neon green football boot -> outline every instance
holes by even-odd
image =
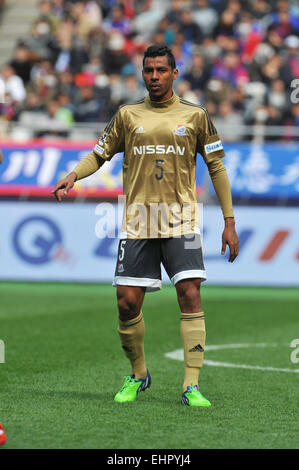
[[[151,383],[151,377],[147,369],[147,375],[145,378],[135,379],[134,375],[124,377],[125,380],[123,386],[115,396],[113,401],[120,402],[128,402],[135,401],[138,393],[145,390],[150,387]]]
[[[192,386],[194,385],[191,384],[191,386],[187,386],[187,390],[182,394],[182,404],[190,406],[197,406],[206,407],[211,406],[211,404],[200,392],[197,385]]]

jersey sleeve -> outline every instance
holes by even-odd
[[[216,158],[221,158],[225,156],[222,142],[212,121],[207,111],[203,109],[199,124],[199,130],[197,138],[197,150],[202,156],[207,164]]]
[[[116,153],[123,152],[125,148],[124,130],[124,126],[120,110],[112,117],[112,118],[105,128],[99,139],[94,147],[93,151],[97,156],[106,161],[111,160]]]

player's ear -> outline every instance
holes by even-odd
[[[178,78],[179,72],[177,68],[175,68],[174,70],[173,68],[172,74],[173,80],[176,80],[177,76]]]

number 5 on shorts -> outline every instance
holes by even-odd
[[[125,252],[124,249],[125,251],[125,247],[126,241],[124,240],[122,241],[121,241],[119,249],[119,261],[123,261]]]

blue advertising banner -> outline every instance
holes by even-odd
[[[122,207],[111,203],[58,204],[50,202],[16,202],[10,201],[0,203],[0,279],[5,280],[99,282],[112,282],[116,263],[118,245],[117,230],[121,222]],[[225,256],[221,256],[221,236],[223,228],[223,217],[219,207],[207,206],[203,208],[202,234],[204,258],[207,275],[207,284],[266,285],[299,286],[299,229],[297,208],[286,208],[236,207],[235,211],[240,247],[238,258],[232,263],[228,263],[228,249]],[[164,271],[163,281],[170,282]]]
[[[95,142],[76,143],[76,144],[51,141],[42,141],[34,140],[25,144],[7,143],[1,143],[3,155],[3,162],[0,166],[0,195],[43,196],[50,196],[51,191],[58,180],[62,178],[74,168],[78,162],[92,150]],[[70,192],[70,196],[104,197],[107,196],[114,197],[122,193],[122,154],[116,154],[110,162],[106,162],[100,171],[76,183],[75,188]]]
[[[236,143],[232,144],[225,144],[226,157],[224,159],[230,182],[233,196],[285,197],[292,198],[299,198],[299,144],[264,143],[264,144]]]
[[[224,162],[227,169],[233,196],[277,197],[299,198],[299,144],[288,144],[274,143],[254,144],[253,143],[228,143],[224,144],[226,155]],[[52,141],[40,141],[36,140],[23,144],[18,144],[10,142],[1,143],[3,154],[3,162],[0,166],[0,195],[43,196],[49,196],[56,182],[75,167],[79,160],[89,153],[94,146],[94,142],[84,143],[64,143]],[[110,162],[106,162],[100,171],[78,182],[70,194],[72,196],[99,197],[115,197],[122,193],[122,154],[116,154]],[[197,189],[200,193],[208,169],[200,156],[197,160]]]

